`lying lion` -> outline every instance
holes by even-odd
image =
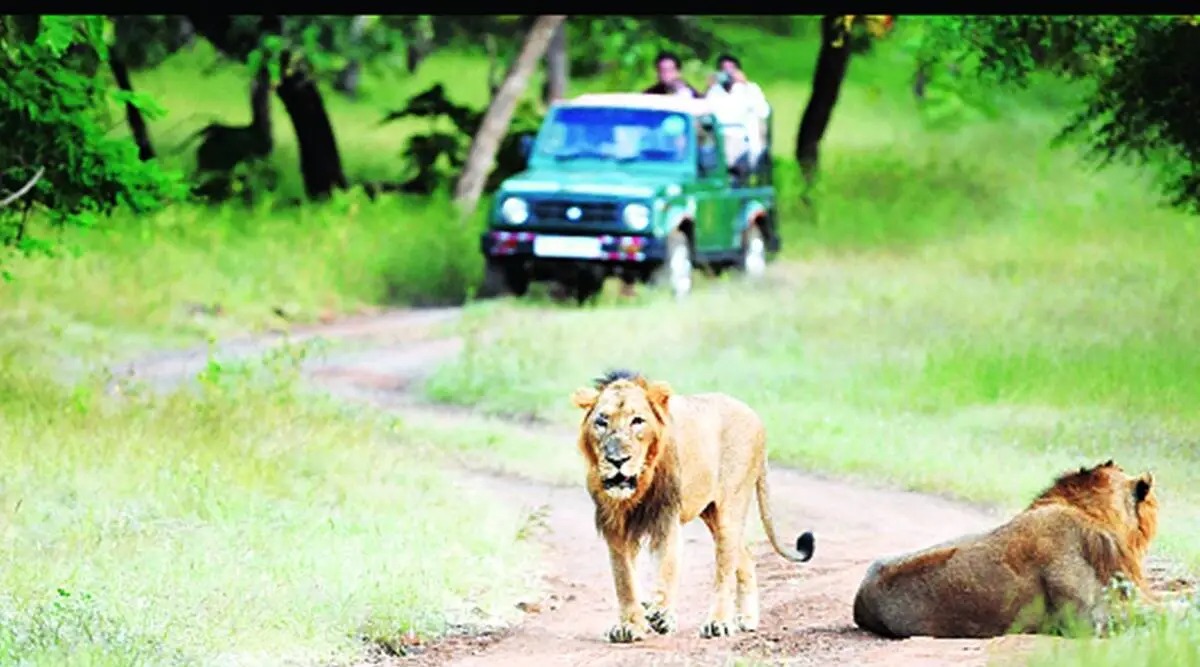
[[[597,381],[595,387],[582,387],[573,393],[573,403],[585,411],[577,443],[588,465],[587,487],[595,503],[596,528],[608,544],[620,614],[619,623],[608,632],[610,642],[640,641],[652,630],[664,635],[674,630],[682,525],[700,517],[711,531],[716,545],[715,601],[700,634],[706,638],[730,635],[737,630],[755,631],[759,618],[755,564],[744,537],[747,514],[755,493],[767,537],[777,552],[796,563],[811,559],[815,537],[808,531],[798,537],[795,553],[778,544],[768,501],[765,431],[760,418],[750,407],[724,394],[672,395],[669,385],[626,371],[614,371]],[[640,603],[633,566],[644,538],[658,561],[658,586],[652,602]]]
[[[1011,632],[1034,633],[1065,629],[1078,620],[1091,624],[1091,630],[1102,630],[1108,619],[1105,589],[1116,574],[1124,577],[1151,598],[1140,564],[1156,531],[1158,505],[1150,473],[1132,479],[1110,460],[1095,467],[1062,476],[1011,521],[985,534],[968,536],[910,554],[872,563],[859,587],[853,606],[854,622],[863,629],[888,637],[902,638],[917,635],[950,638],[987,638]]]

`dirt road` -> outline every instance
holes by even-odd
[[[987,529],[1003,518],[982,509],[927,495],[863,487],[777,467],[770,474],[777,526],[786,535],[812,529],[818,537],[815,558],[799,566],[780,559],[763,541],[756,513],[753,519],[762,606],[760,631],[726,639],[704,640],[697,634],[710,600],[714,552],[711,539],[700,521],[686,527],[678,633],[627,646],[609,645],[602,634],[617,619],[607,552],[592,526],[592,505],[581,485],[561,487],[478,471],[460,471],[463,483],[492,490],[498,501],[520,507],[548,507],[540,537],[543,548],[544,599],[512,601],[526,612],[521,624],[492,635],[449,638],[435,645],[415,647],[412,656],[395,659],[401,664],[438,665],[726,665],[737,658],[756,663],[806,665],[976,665],[1019,657],[1041,639],[1012,637],[987,642],[920,639],[887,642],[856,630],[851,619],[851,598],[868,563],[880,555],[925,546],[966,532]],[[306,364],[306,373],[316,385],[354,400],[367,400],[400,412],[420,411],[436,419],[456,419],[455,410],[424,404],[412,389],[418,379],[456,352],[462,343],[443,330],[458,317],[454,308],[392,313],[293,332],[292,340],[320,337],[342,341],[323,358]],[[132,370],[143,379],[170,384],[201,370],[204,350],[182,353],[161,353],[132,364]],[[220,348],[223,357],[253,354],[282,339],[269,337],[234,341]],[[571,443],[573,424],[543,425],[513,422],[513,429],[542,430]]]

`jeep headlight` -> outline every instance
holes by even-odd
[[[501,214],[503,219],[508,223],[517,225],[525,223],[529,216],[529,208],[527,203],[524,199],[517,197],[509,197],[503,201],[501,208]]]
[[[625,206],[623,210],[623,219],[626,225],[636,231],[644,230],[650,224],[650,210],[645,204],[633,203]]]

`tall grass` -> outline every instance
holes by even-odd
[[[394,198],[372,203],[353,193],[327,205],[278,210],[265,206],[251,212],[232,206],[211,209],[185,206],[165,211],[153,218],[124,220],[107,228],[74,233],[66,238],[60,258],[15,258],[5,264],[15,279],[0,287],[1,321],[9,328],[54,331],[81,347],[133,332],[164,339],[193,340],[245,330],[259,331],[383,304],[459,304],[477,283],[482,261],[479,254],[465,249],[478,247],[477,231],[465,223],[444,199],[421,200]]]
[[[1143,611],[1134,615],[1120,633],[1105,639],[1057,643],[1041,649],[1032,654],[1028,663],[1031,667],[1082,667],[1094,665],[1132,665],[1140,667],[1192,667],[1200,664],[1200,630],[1197,617],[1198,600],[1177,599],[1170,611],[1157,613]]]
[[[442,632],[451,623],[478,623],[507,617],[513,595],[529,583],[511,575],[526,552],[515,540],[522,516],[455,485],[436,469],[418,441],[369,413],[349,412],[295,391],[291,358],[282,355],[264,367],[212,364],[200,375],[201,391],[155,397],[128,390],[116,400],[88,382],[71,390],[53,385],[9,356],[0,374],[0,454],[6,470],[0,493],[0,524],[6,537],[0,545],[0,663],[25,665],[238,664],[327,663],[362,654],[368,641],[398,646],[406,635]]]

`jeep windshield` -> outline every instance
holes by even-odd
[[[533,153],[535,157],[558,163],[584,159],[610,161],[623,164],[633,163],[675,164],[688,162],[691,120],[687,115],[670,111],[608,107],[565,107],[557,109],[545,124]]]

